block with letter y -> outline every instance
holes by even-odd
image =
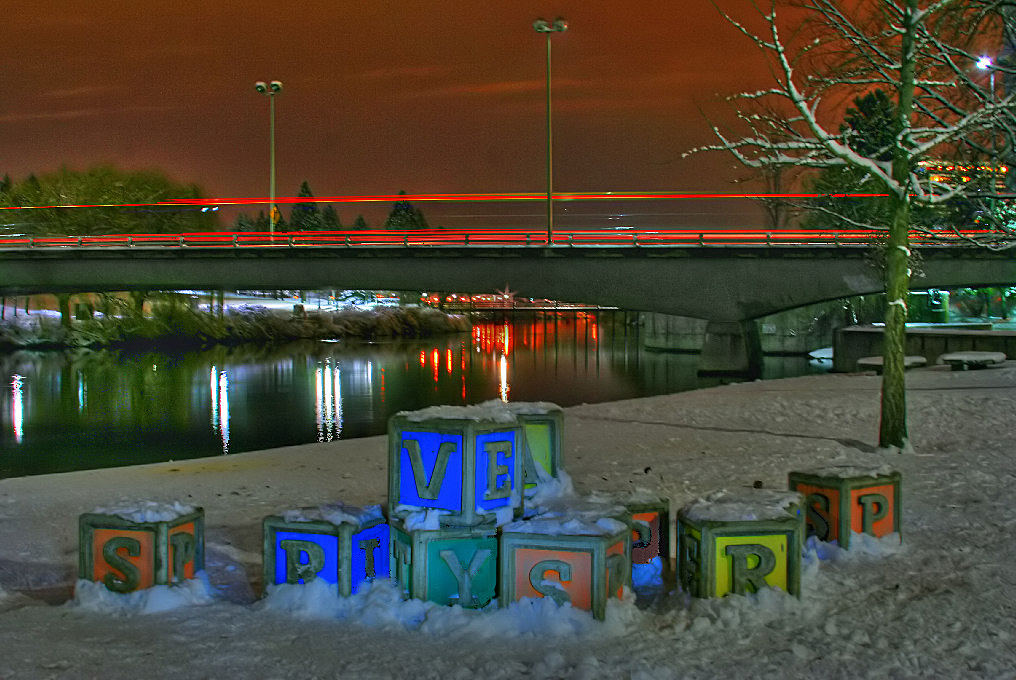
[[[404,596],[449,605],[457,604],[465,608],[484,608],[495,596],[498,560],[497,528],[492,524],[467,527],[420,528],[397,520],[391,520],[391,532],[392,576],[399,585]]]
[[[389,420],[389,502],[391,516],[403,518],[418,511],[441,510],[441,522],[450,526],[466,526],[508,521],[522,512],[522,430],[515,416],[503,409],[478,407],[452,407],[448,406],[396,414]]]

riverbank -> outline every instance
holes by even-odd
[[[874,451],[880,379],[872,374],[840,374],[746,383],[677,394],[566,409],[564,464],[580,492],[649,489],[670,497],[673,509],[719,488],[785,488],[788,471],[829,461],[887,461],[904,475],[903,546],[876,554],[810,554],[800,600],[777,593],[689,603],[680,593],[614,608],[604,625],[580,618],[551,618],[556,626],[540,629],[532,614],[492,627],[461,611],[417,609],[412,617],[393,606],[361,608],[339,620],[333,613],[281,612],[256,603],[263,517],[286,509],[338,500],[353,504],[384,503],[387,490],[385,437],[347,440],[208,459],[0,481],[0,623],[6,653],[0,659],[0,678],[246,677],[251,678],[392,677],[439,678],[459,677],[708,678],[729,675],[760,677],[1012,677],[1016,672],[1011,640],[1016,633],[1011,572],[1016,549],[1009,537],[1016,515],[1011,499],[1016,472],[1016,361],[995,368],[959,373],[937,366],[907,373],[913,452],[892,456]],[[105,506],[139,500],[188,503],[205,507],[208,574],[214,596],[211,602],[147,615],[66,603],[76,574],[78,514]]]
[[[144,314],[123,305],[107,308],[106,313],[92,314],[64,325],[57,314],[42,310],[31,316],[24,315],[0,322],[0,351],[63,349],[75,348],[184,351],[219,345],[233,346],[250,343],[280,343],[311,339],[334,339],[381,340],[423,338],[446,333],[468,332],[470,324],[466,318],[423,307],[381,307],[368,310],[353,308],[308,313],[301,305],[292,305],[284,312],[259,304],[246,304],[229,307],[221,314],[195,309],[175,298],[158,298]]]

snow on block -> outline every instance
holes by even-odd
[[[464,608],[477,609],[485,607],[495,598],[497,581],[498,550],[497,529],[494,524],[465,527],[421,528],[394,518],[391,522],[391,553],[393,561],[392,574],[404,597],[434,602],[443,605],[459,605]]]
[[[147,502],[141,504],[96,510],[79,516],[79,579],[103,583],[111,592],[128,593],[161,585],[168,585],[194,578],[196,573],[204,569],[204,509],[182,505]]]
[[[759,489],[747,489],[736,492],[719,491],[694,501],[678,511],[678,572],[682,589],[697,598],[721,597],[730,593],[741,594],[752,593],[768,587],[778,588],[799,598],[804,528],[800,494]]]
[[[337,585],[340,596],[351,596],[365,583],[377,578],[390,578],[390,544],[389,527],[378,505],[357,508],[334,504],[309,509],[295,510],[263,518],[263,582],[265,586],[283,584],[305,584],[316,579]]]
[[[789,488],[805,496],[806,521],[808,534],[827,542],[836,542],[843,548],[849,548],[851,533],[867,534],[880,538],[900,530],[901,518],[901,475],[887,466],[832,465],[804,471],[793,471],[788,474]]]
[[[493,522],[504,523],[521,514],[523,503],[523,463],[522,458],[523,430],[517,416],[500,405],[442,406],[395,414],[389,421],[389,501],[392,516],[402,518],[419,511],[440,510],[442,523],[452,526],[469,526]]]
[[[513,522],[503,527],[501,532],[500,601],[506,603],[528,598],[549,598],[561,605],[568,603],[576,608],[591,611],[595,619],[604,620],[608,598],[622,598],[624,587],[631,584],[631,530],[628,524],[611,518],[604,518],[594,521],[582,518],[556,517],[541,517]]]

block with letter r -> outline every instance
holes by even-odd
[[[627,524],[606,517],[598,522],[572,521],[561,517],[545,520],[538,518],[513,522],[503,527],[501,532],[500,601],[504,604],[526,598],[550,598],[559,604],[568,604],[591,612],[594,618],[604,620],[608,598],[621,598],[625,587],[631,583],[631,530]]]
[[[430,601],[445,605],[459,605],[464,608],[475,609],[486,607],[495,597],[498,568],[498,552],[497,529],[493,524],[464,527],[416,528],[393,518],[391,525],[392,576],[399,586],[404,597]]]
[[[204,569],[204,514],[202,508],[187,508],[179,513],[150,521],[142,515],[119,514],[114,510],[79,515],[79,579],[100,582],[113,592],[128,593],[160,585],[169,585],[194,578],[196,573]]]
[[[462,407],[440,407],[396,414],[389,420],[389,502],[391,516],[403,518],[418,511],[441,510],[441,522],[450,526],[466,526],[508,521],[522,512],[522,429],[514,415],[500,408]]]
[[[263,519],[263,574],[265,586],[284,584],[303,584],[319,579],[338,586],[339,595],[348,596],[356,592],[366,583],[378,578],[387,579],[390,575],[390,542],[389,527],[378,505],[359,508],[336,504],[288,512]]]
[[[678,544],[678,575],[681,588],[692,596],[700,598],[721,597],[730,594],[754,593],[764,588],[777,588],[799,597],[804,529],[800,494],[749,489],[745,492],[718,492],[690,503],[677,512]]]
[[[892,533],[899,533],[901,521],[901,474],[883,467],[877,469],[847,465],[831,465],[806,471],[791,471],[788,476],[789,488],[804,495],[808,534],[827,542],[837,542],[840,547],[848,549],[852,533],[867,534],[880,538]]]

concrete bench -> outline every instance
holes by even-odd
[[[992,364],[999,364],[1005,362],[1007,357],[1004,352],[976,351],[961,351],[941,355],[940,361],[945,364],[949,364],[953,370],[983,369]]]
[[[857,360],[857,368],[860,370],[873,370],[880,375],[883,370],[883,364],[884,358],[881,356],[874,356],[870,357],[862,357]],[[924,356],[904,356],[904,368],[905,370],[926,365],[927,361]]]

